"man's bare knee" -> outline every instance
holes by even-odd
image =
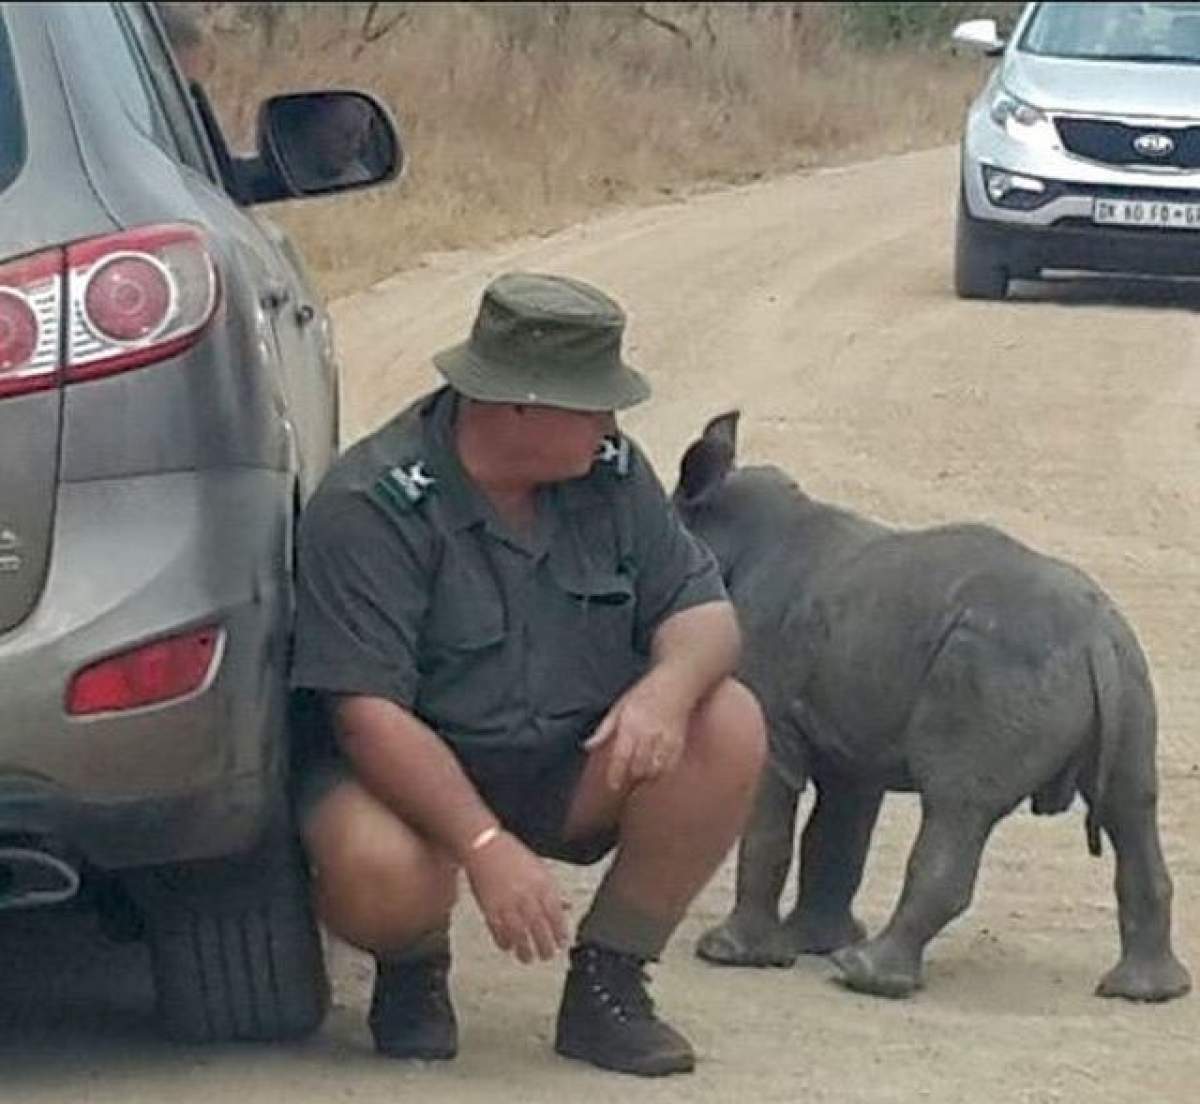
[[[767,749],[765,724],[759,703],[751,691],[736,679],[728,678],[718,685],[699,706],[694,717],[687,748],[702,761],[725,774],[731,772],[757,779],[765,761]]]
[[[368,949],[391,949],[445,921],[457,898],[457,870],[448,857],[437,851],[355,783],[348,782],[331,792],[313,813],[304,829],[305,844],[313,867],[317,907],[323,921],[338,935]]]

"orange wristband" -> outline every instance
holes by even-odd
[[[473,855],[481,851],[496,840],[504,830],[498,825],[491,825],[480,832],[471,842],[468,849],[469,854]]]

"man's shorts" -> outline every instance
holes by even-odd
[[[579,865],[588,865],[599,861],[615,847],[617,840],[616,827],[590,839],[566,841],[563,834],[569,809],[587,762],[587,753],[580,745],[550,751],[507,748],[463,751],[453,749],[461,767],[504,828],[541,856]],[[323,799],[341,782],[353,778],[352,766],[336,751],[326,749],[297,771],[293,786],[293,801],[298,824],[303,825]]]

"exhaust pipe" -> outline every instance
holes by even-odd
[[[36,846],[0,846],[0,911],[60,904],[74,897],[80,888],[80,877],[75,867],[59,856]]]

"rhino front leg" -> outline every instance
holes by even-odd
[[[892,998],[906,997],[921,986],[922,957],[926,944],[969,905],[977,876],[982,850],[995,819],[972,808],[924,802],[921,827],[908,862],[904,884],[898,905],[886,928],[874,939],[841,949],[832,956],[846,986],[856,991]]]
[[[1163,858],[1157,823],[1157,803],[1153,778],[1153,766],[1151,762],[1132,772],[1121,771],[1107,797],[1100,819],[1116,853],[1115,885],[1118,902],[1121,954],[1118,964],[1104,976],[1097,988],[1097,995],[1152,1002],[1166,1001],[1186,994],[1192,988],[1189,973],[1172,952],[1170,935],[1171,923],[1172,883]]]
[[[753,812],[739,845],[734,909],[722,923],[703,934],[696,947],[697,956],[715,964],[742,966],[789,966],[795,962],[796,954],[779,919],[779,900],[791,865],[794,843],[794,829],[799,792],[768,765],[763,772]]]
[[[785,922],[793,946],[799,954],[826,954],[864,939],[867,931],[852,915],[851,904],[860,885],[870,841],[883,799],[883,791],[876,787],[840,780],[818,784],[818,800],[803,833],[800,860],[799,893],[796,906]]]

